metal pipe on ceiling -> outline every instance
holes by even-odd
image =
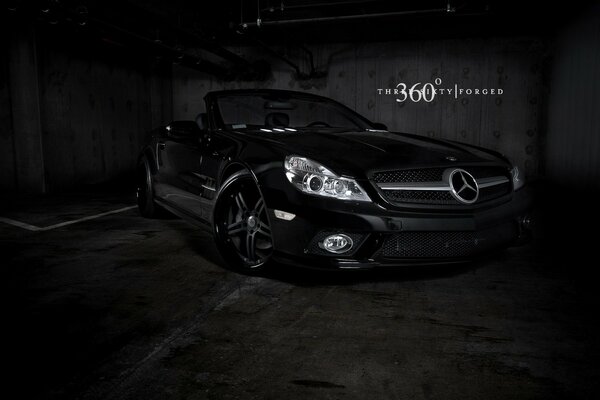
[[[414,15],[437,14],[449,13],[454,12],[454,9],[442,8],[438,8],[436,9],[415,10],[384,13],[377,13],[357,15],[349,15],[325,17],[305,18],[284,20],[262,21],[260,23],[254,22],[247,22],[242,24],[242,28],[264,26],[298,25],[310,23],[333,22],[352,20],[367,19],[391,17]]]

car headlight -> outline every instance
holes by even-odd
[[[515,191],[520,189],[525,185],[525,181],[523,176],[522,176],[518,167],[514,166],[511,170],[511,174],[513,183],[513,186]]]
[[[306,193],[314,195],[337,198],[342,200],[371,201],[369,197],[355,180],[338,176],[330,170],[319,163],[303,157],[292,155],[286,157],[284,165],[287,179],[299,190]]]

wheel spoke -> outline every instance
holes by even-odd
[[[245,230],[245,228],[241,227],[239,228],[233,229],[228,231],[228,235],[230,236],[235,235],[241,232],[244,232]]]
[[[260,229],[264,231],[266,231],[266,233],[270,235],[271,233],[271,229],[268,223],[268,220],[267,222],[265,217],[265,219],[260,219],[259,217],[260,225]]]
[[[270,237],[271,231],[270,227],[266,218],[261,218],[261,216],[265,209],[265,205],[263,200],[261,196],[255,206],[255,212],[259,219],[260,223],[260,229],[257,231],[265,235]]]
[[[264,209],[264,202],[261,196],[259,198],[254,208],[255,211],[257,215],[260,215]]]
[[[247,212],[248,208],[241,192],[240,192],[235,196],[236,203],[240,210],[245,212],[246,210]]]
[[[249,260],[254,261],[256,257],[255,250],[255,233],[248,233],[246,237],[246,250],[247,256]]]
[[[271,231],[270,226],[266,223],[261,220],[260,223],[260,228],[267,231],[269,234]]]
[[[269,239],[271,238],[271,234],[269,229],[267,227],[263,226],[261,226],[256,232],[261,234],[269,238]]]
[[[243,231],[245,230],[244,223],[243,219],[239,221],[235,222],[227,226],[227,232],[229,235],[233,235]]]

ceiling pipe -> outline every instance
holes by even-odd
[[[272,26],[297,25],[310,23],[333,22],[353,20],[368,19],[403,16],[418,15],[452,13],[454,12],[454,8],[438,8],[436,9],[414,10],[383,13],[377,13],[357,15],[334,16],[330,17],[303,18],[299,19],[278,20],[268,21],[261,21],[259,25],[255,22],[247,22],[242,24],[243,28],[262,26]]]

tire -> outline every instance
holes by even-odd
[[[223,258],[233,269],[246,274],[256,274],[264,272],[270,265],[270,261],[273,248],[273,244],[267,210],[261,193],[249,172],[243,171],[235,174],[226,180],[221,189],[217,198],[214,213],[214,235],[217,246]]]
[[[136,193],[137,199],[137,203],[140,214],[144,217],[149,218],[153,218],[157,216],[158,208],[154,201],[153,181],[148,159],[144,156],[138,164],[136,172],[136,181],[137,189]]]

